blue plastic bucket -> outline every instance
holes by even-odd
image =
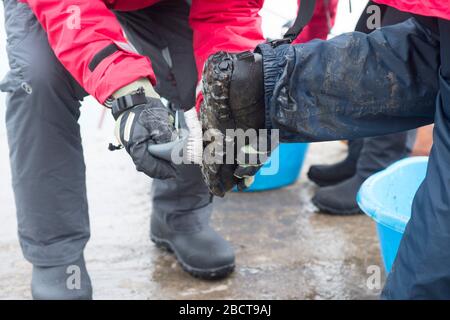
[[[357,196],[357,201],[361,209],[377,223],[377,228],[380,244],[382,257],[386,271],[389,272],[395,259],[401,239],[403,235],[406,225],[410,218],[411,214],[411,209],[414,196],[425,176],[427,167],[428,157],[411,157],[399,161],[390,166],[386,169],[373,175],[366,180],[361,187]]]
[[[304,143],[282,143],[272,153],[270,158],[258,172],[255,177],[255,182],[244,192],[250,192],[270,190],[280,188],[295,183],[299,175],[307,152],[308,144]]]

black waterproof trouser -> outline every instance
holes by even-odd
[[[434,142],[429,161],[427,174],[414,199],[411,219],[407,226],[395,261],[382,294],[383,299],[450,299],[450,197],[448,189],[450,182],[450,22],[431,18],[416,17],[399,24],[379,29],[369,34],[355,32],[341,35],[328,41],[315,40],[305,44],[273,48],[267,43],[256,48],[263,55],[267,128],[279,129],[281,141],[289,142],[320,141],[342,139],[352,139],[393,133],[408,130],[435,122]]]

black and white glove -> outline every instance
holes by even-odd
[[[148,97],[144,88],[140,88],[135,92],[120,97],[112,101],[112,113],[116,121],[116,125],[115,134],[119,142],[127,151],[130,155],[138,171],[142,172],[153,178],[164,179],[175,177],[175,169],[171,162],[154,157],[148,151],[148,145],[166,143],[172,141],[173,136],[175,129],[173,123],[173,117],[170,113],[169,109],[165,107],[159,98]]]

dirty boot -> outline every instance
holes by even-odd
[[[323,187],[319,188],[312,200],[313,203],[321,212],[336,215],[354,215],[361,212],[356,201],[356,196],[362,183],[363,183],[365,179],[358,175],[354,175],[353,177],[333,186]]]
[[[337,163],[330,165],[315,165],[311,166],[307,174],[309,179],[318,185],[322,187],[327,186],[334,185],[352,177],[355,175],[358,160],[363,144],[364,139],[358,139],[356,140],[349,141],[348,149],[348,153],[347,157],[343,160]]]
[[[31,288],[33,300],[92,300],[92,288],[90,279],[85,264],[84,258],[82,255],[77,261],[60,266],[48,267],[33,266]]]
[[[209,220],[210,216],[208,210],[197,210],[197,212],[187,212],[183,214],[161,214],[154,212],[151,219],[151,240],[157,245],[173,253],[184,270],[195,277],[203,279],[220,279],[226,277],[234,270],[235,264],[235,259],[234,252],[230,244],[215,231],[209,224]]]
[[[219,52],[209,57],[205,65],[203,72],[203,92],[204,102],[202,106],[203,124],[209,128],[216,128],[225,133],[225,129],[257,129],[264,128],[265,115],[264,114],[264,91],[262,61],[262,56],[248,51],[236,54],[224,52]]]
[[[235,263],[234,251],[230,244],[217,233],[209,224],[213,209],[212,198],[203,180],[199,167],[190,165],[180,165],[176,167],[178,173],[175,179],[159,180],[154,180],[152,187],[152,201],[153,211],[151,217],[150,238],[159,246],[165,248],[174,253],[184,270],[194,276],[207,279],[216,279],[225,277],[233,271]]]
[[[248,51],[236,54],[224,52],[219,52],[209,57],[204,67],[203,74],[203,94],[204,100],[201,107],[202,124],[204,131],[208,130],[225,143],[230,143],[229,138],[226,134],[226,129],[262,129],[265,125],[264,92],[262,61],[262,56]],[[239,182],[234,175],[235,164],[224,161],[222,163],[204,163],[202,170],[203,175],[213,195],[222,196]]]

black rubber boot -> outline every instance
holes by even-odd
[[[183,214],[167,214],[153,213],[151,220],[151,240],[157,245],[173,253],[184,270],[195,277],[211,280],[224,278],[234,271],[235,263],[235,258],[234,251],[230,244],[217,233],[209,224],[210,215],[207,211],[195,210],[198,212],[190,212]]]
[[[204,100],[201,106],[202,127],[204,131],[212,129],[217,132],[213,136],[219,137],[215,141],[224,141],[224,143],[230,143],[231,138],[227,140],[226,129],[263,129],[265,125],[264,92],[262,56],[247,51],[235,54],[224,52],[219,52],[209,57],[205,64],[203,72],[203,94]],[[204,163],[202,170],[205,181],[213,194],[221,197],[238,182],[233,175],[236,165],[223,163]]]
[[[31,288],[33,299],[38,300],[92,300],[92,290],[91,281],[85,265],[84,257],[82,256],[75,262],[59,266],[51,267],[45,267],[33,266]]]
[[[359,156],[364,143],[364,139],[358,139],[356,140],[349,141],[348,149],[348,153],[347,157],[343,160],[337,163],[329,165],[315,165],[311,166],[307,174],[309,179],[321,187],[334,185],[352,177],[355,175]]]
[[[199,167],[191,165],[177,165],[178,174],[175,179],[160,180],[154,179],[152,187],[152,209],[150,232],[150,237],[156,244],[173,252],[184,270],[194,276],[207,279],[223,278],[233,271],[235,263],[234,251],[230,244],[217,233],[209,224],[213,209],[212,198],[202,178]]]
[[[315,195],[312,199],[313,204],[323,213],[338,215],[353,215],[361,213],[358,205],[356,201],[356,196],[362,183],[366,180],[358,175],[354,175],[353,177],[333,186],[323,187],[318,189]]]

